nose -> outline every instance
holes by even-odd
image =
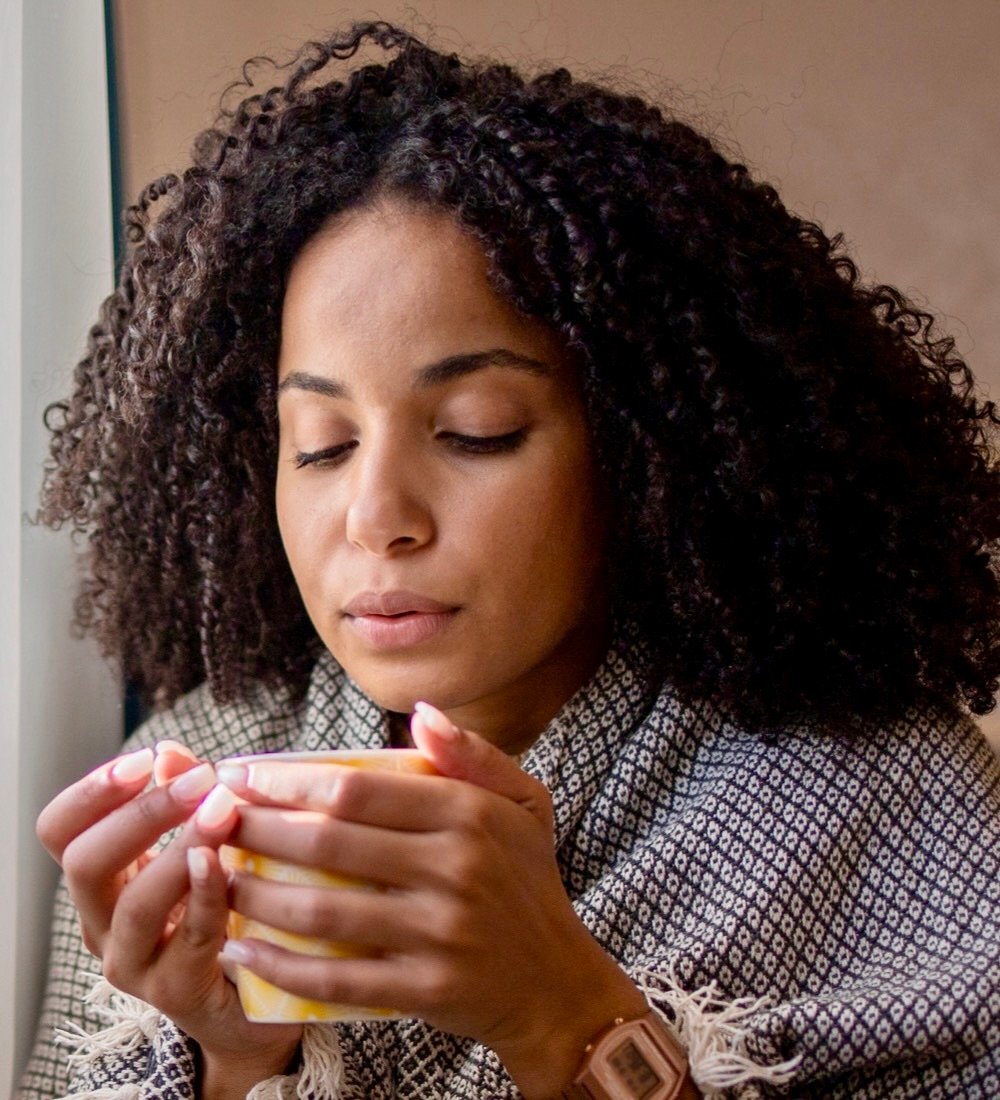
[[[418,549],[432,541],[435,530],[433,518],[427,494],[430,487],[421,478],[417,464],[407,460],[398,447],[370,442],[361,446],[352,463],[350,493],[346,516],[346,537],[352,545],[370,554],[383,557]]]

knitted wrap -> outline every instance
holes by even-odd
[[[585,925],[646,993],[687,1049],[696,1081],[705,1095],[749,1098],[779,1095],[840,1098],[997,1098],[1000,1087],[1000,766],[976,727],[962,715],[926,710],[857,740],[822,738],[803,726],[769,740],[731,725],[709,701],[683,701],[651,677],[644,648],[624,632],[588,685],[566,704],[522,762],[552,792],[559,862],[565,887]],[[20,1100],[97,1097],[125,1100],[194,1100],[194,1043],[148,1006],[94,982],[100,967],[82,948],[72,907],[62,887],[55,908],[49,980],[37,1046],[18,1093]],[[307,1026],[300,1072],[257,1084],[251,1100],[514,1098],[519,1095],[495,1054],[479,1044],[434,1030],[417,1019]],[[148,722],[131,741],[130,749],[168,737],[184,742],[202,758],[286,749],[375,748],[388,745],[386,717],[326,655],[316,665],[307,696],[299,706],[265,690],[240,703],[219,708],[203,686]]]

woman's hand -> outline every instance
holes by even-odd
[[[448,1031],[478,1039],[495,1049],[526,1096],[549,1096],[570,1081],[588,1040],[616,1016],[639,1016],[646,1008],[641,993],[592,937],[576,915],[562,885],[554,851],[552,809],[547,789],[484,739],[454,728],[441,713],[422,706],[413,723],[414,740],[442,777],[294,764],[221,766],[218,777],[255,806],[244,806],[230,842],[257,852],[377,883],[382,891],[280,884],[239,873],[232,888],[232,907],[248,916],[289,931],[363,945],[375,954],[373,958],[323,959],[300,955],[254,940],[226,944],[225,953],[283,989],[312,998],[361,1006],[389,1006]]]
[[[205,1063],[207,1087],[202,1096],[244,1095],[255,1082],[282,1070],[294,1052],[301,1032],[297,1026],[251,1025],[243,1015],[234,986],[225,977],[218,956],[224,938],[228,912],[226,875],[219,863],[217,849],[231,831],[236,818],[232,796],[225,788],[216,787],[212,766],[170,746],[155,763],[158,786],[145,790],[155,759],[149,748],[104,764],[56,796],[38,817],[37,832],[43,844],[64,870],[70,895],[78,909],[84,946],[102,960],[104,974],[112,985],[155,1006],[200,1044]],[[150,850],[164,833],[183,825],[177,837],[158,854]],[[229,1079],[225,1091],[208,1084],[224,1065]]]

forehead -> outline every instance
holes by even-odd
[[[327,288],[347,300],[356,295],[365,301],[378,293],[389,276],[396,294],[402,289],[410,293],[428,292],[437,283],[458,291],[471,280],[475,291],[491,291],[488,284],[486,258],[478,242],[442,210],[388,200],[335,217],[308,241],[295,261],[289,279],[288,293],[301,293],[305,285],[321,279]]]
[[[279,377],[307,363],[337,372],[388,360],[401,367],[434,361],[446,356],[501,346],[555,363],[564,359],[562,341],[545,324],[523,315],[495,292],[489,281],[487,259],[479,243],[445,212],[395,203],[387,203],[343,215],[324,228],[306,245],[290,272],[283,309]]]

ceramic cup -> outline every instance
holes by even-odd
[[[312,1000],[282,990],[241,966],[237,966],[235,977],[242,1007],[248,1019],[257,1022],[320,1022],[399,1017],[399,1013],[390,1008],[364,1008]],[[433,768],[415,749],[377,749],[373,750],[339,750],[274,753],[226,759],[225,763],[251,765],[257,763],[279,764],[283,763],[308,764],[321,769],[330,765],[425,775],[436,774]],[[268,857],[243,849],[226,846],[221,851],[223,865],[230,869],[278,882],[320,886],[328,888],[380,889],[373,884]],[[256,938],[302,954],[328,958],[365,957],[370,952],[358,946],[301,935],[275,928],[231,911],[228,928],[230,938]]]

